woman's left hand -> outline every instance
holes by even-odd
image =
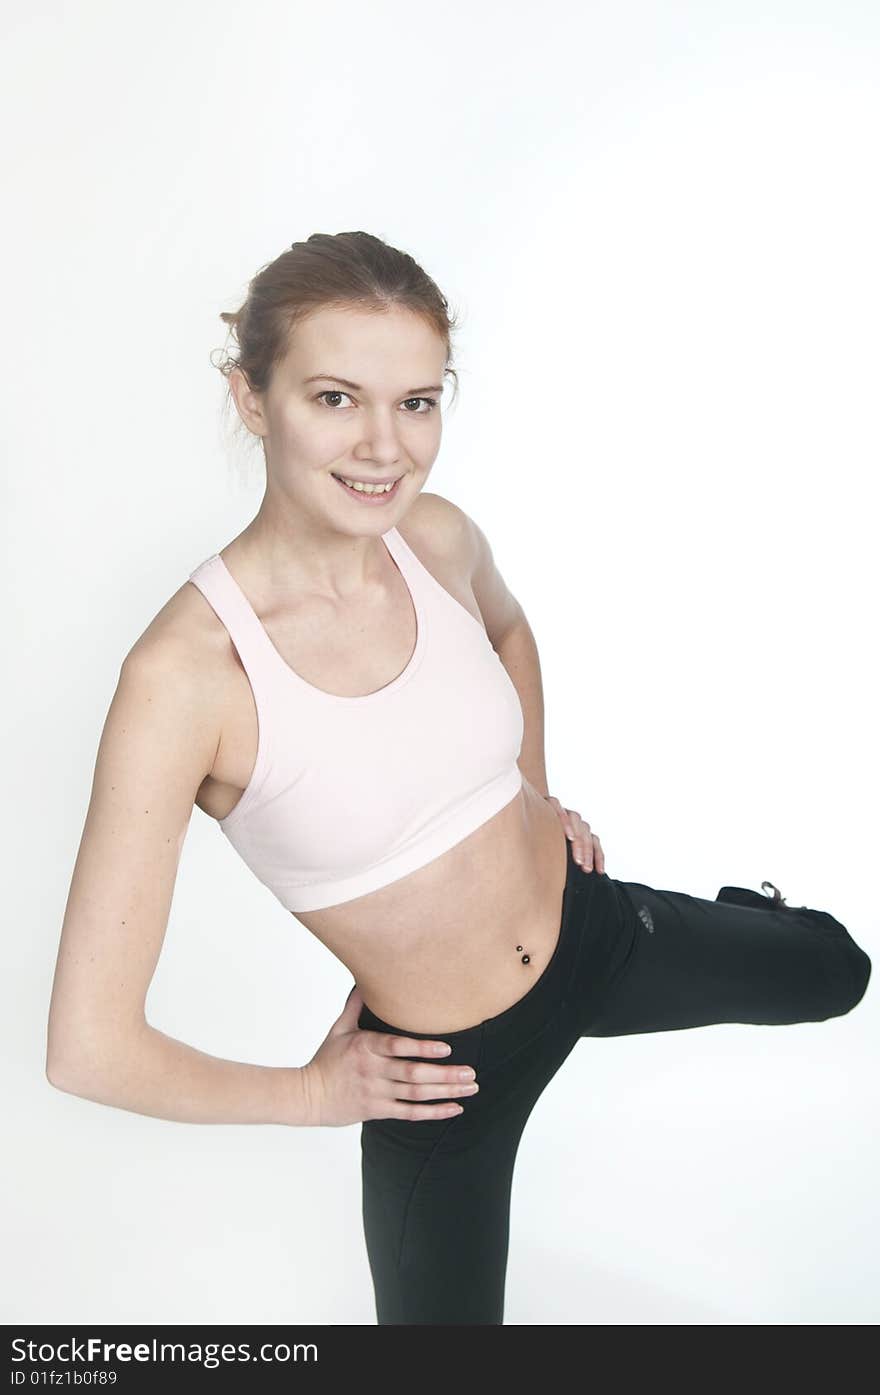
[[[599,837],[591,831],[590,825],[584,821],[576,811],[563,807],[554,795],[543,796],[555,810],[561,821],[567,836],[572,840],[572,850],[575,860],[587,871],[595,870],[600,874],[605,872],[605,860]]]

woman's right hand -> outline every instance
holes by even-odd
[[[304,1079],[309,1105],[309,1123],[316,1125],[342,1126],[371,1119],[394,1118],[412,1120],[447,1118],[464,1111],[454,1102],[426,1104],[419,1102],[449,1095],[451,1101],[459,1096],[476,1094],[473,1069],[461,1065],[443,1066],[442,1053],[435,1050],[442,1042],[358,1028],[358,1018],[364,1002],[356,983],[348,996],[345,1007],[314,1056],[304,1068]],[[425,1055],[425,1062],[403,1060],[403,1056]],[[461,1071],[466,1071],[468,1079],[461,1079]]]

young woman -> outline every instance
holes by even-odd
[[[55,1086],[103,1103],[180,1121],[361,1125],[363,1219],[379,1323],[502,1324],[512,1172],[522,1131],[536,1100],[581,1037],[664,1031],[724,1022],[775,1024],[822,1020],[848,1012],[866,992],[871,960],[832,915],[737,887],[722,887],[715,902],[608,877],[598,835],[548,791],[544,765],[542,688],[537,647],[522,607],[503,583],[484,533],[455,504],[424,490],[441,441],[440,393],[451,367],[448,301],[411,257],[360,231],[298,242],[257,274],[232,324],[240,353],[223,367],[241,421],[262,441],[268,479],[259,512],[238,536],[195,568],[125,657],[100,744],[92,794],[66,910],[50,1011],[47,1074]],[[209,1056],[149,1026],[143,1005],[164,935],[182,845],[194,805],[213,818],[259,880],[348,967],[356,985],[318,1052],[305,1066],[266,1068]]]

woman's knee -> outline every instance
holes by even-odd
[[[802,908],[800,912],[821,923],[826,930],[832,932],[831,942],[835,955],[835,965],[838,969],[837,982],[838,986],[831,1015],[844,1015],[857,1006],[865,995],[871,974],[872,962],[868,954],[855,940],[845,926],[828,912]],[[844,968],[840,972],[841,962]]]
[[[847,1013],[859,1003],[865,995],[871,974],[871,960],[867,953],[848,935],[847,953],[851,976],[851,990],[845,1001],[842,1013]]]

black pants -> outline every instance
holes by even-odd
[[[457,1031],[405,1032],[362,1008],[358,1027],[449,1042],[453,1050],[441,1063],[472,1065],[481,1089],[474,1097],[459,1097],[464,1113],[449,1118],[424,1120],[374,1119],[361,1125],[363,1220],[379,1324],[502,1324],[513,1168],[524,1126],[538,1098],[580,1038],[657,1032],[724,1023],[786,1024],[822,1020],[847,1013],[864,997],[872,963],[844,926],[826,912],[770,903],[749,907],[621,881],[577,866],[567,839],[568,865],[559,938],[549,964],[523,997],[509,1009],[474,1026]]]

